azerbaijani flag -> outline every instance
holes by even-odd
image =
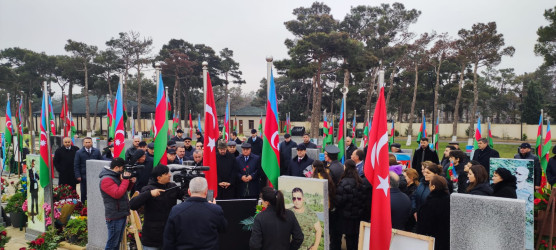
[[[12,143],[13,133],[13,127],[11,118],[12,116],[11,112],[11,108],[9,96],[8,95],[8,100],[6,106],[5,126],[5,144],[3,144],[3,147],[6,148]]]
[[[270,182],[273,187],[278,187],[278,178],[280,174],[280,167],[279,169],[280,162],[279,151],[278,147],[280,138],[278,128],[278,115],[275,85],[272,70],[271,71],[271,75],[269,89],[269,95],[267,99],[266,117],[264,130],[262,154],[261,158],[262,160],[262,167]]]
[[[355,139],[356,137],[356,117],[354,112],[354,115],[352,123],[352,138]]]
[[[49,114],[48,113],[48,105],[47,103],[49,99],[46,92],[46,85],[43,91],[43,97],[41,107],[41,117],[40,130],[41,128],[40,137],[40,152],[39,175],[40,179],[39,182],[42,188],[47,186],[50,182],[50,166],[49,155],[50,153],[49,146],[47,143],[47,126],[49,126],[48,119]]]
[[[478,145],[478,139],[479,141],[482,137],[481,136],[481,128],[480,117],[478,118],[477,127],[475,131],[474,142],[474,150],[477,150],[479,148]]]
[[[543,121],[543,117],[542,112],[539,119],[538,134],[537,132],[536,146],[535,146],[537,153],[537,157],[538,155],[540,159],[542,155],[542,131]]]
[[[259,122],[259,128],[258,126],[259,133],[262,138],[263,135],[263,127],[262,118],[262,114],[261,114]]]
[[[225,118],[224,125],[223,138],[225,142],[229,141],[230,134],[229,123],[230,118],[229,115],[229,101],[228,99],[226,103]]]
[[[119,157],[125,160],[125,152],[124,148],[125,144],[124,116],[123,101],[122,88],[122,84],[120,83],[117,91],[115,101],[115,105],[114,127],[115,132],[114,135],[114,157]]]
[[[108,133],[108,137],[113,139],[114,137],[115,130],[114,127],[114,118],[113,114],[110,100],[107,100],[107,117]]]
[[[551,139],[550,121],[547,121],[547,129],[545,137],[545,142],[543,146],[542,147],[542,153],[540,157],[541,165],[542,168],[545,173],[546,171],[547,165],[550,158],[549,155],[549,151],[552,147]]]
[[[198,115],[198,128],[199,132],[203,133],[203,131],[201,127],[201,118],[199,113]]]
[[[18,128],[18,142],[19,150],[22,151],[23,149],[23,137],[22,122],[22,118],[23,114],[22,113],[23,109],[22,108],[23,104],[22,103],[23,98],[22,96],[18,105],[18,109],[16,113],[16,120]]]
[[[323,118],[323,151],[325,146],[331,144],[330,140],[329,139],[331,138],[328,137],[329,133],[329,129],[327,119],[326,111],[324,111]]]
[[[345,160],[344,158],[346,147],[345,148],[344,133],[345,120],[344,111],[344,99],[342,99],[341,112],[339,123],[337,140],[338,142],[338,147],[340,150],[339,155],[338,153],[338,158],[341,162],[343,164]]]
[[[388,151],[391,152],[391,146],[394,142],[395,132],[394,119],[392,119],[391,132],[390,134],[389,145]],[[368,125],[369,124],[367,124],[366,129]]]
[[[69,119],[71,135],[72,145],[76,144],[75,143],[75,138],[76,130],[77,132],[76,126],[72,118],[72,116],[71,112],[67,113],[69,114]]]
[[[49,118],[50,130],[50,134],[54,136],[56,135],[56,130],[54,118],[53,108],[51,98],[49,95],[48,100]]]
[[[368,119],[365,123],[365,125],[363,133],[363,137],[360,144],[360,147],[363,148],[367,145],[369,132],[369,122]]]
[[[436,122],[435,126],[434,143],[434,147],[435,151],[439,152],[438,151],[439,143],[439,118],[438,116]]]
[[[488,136],[489,146],[492,148],[494,148],[492,137],[491,128],[491,124],[489,119],[488,124]]]
[[[424,115],[423,117],[419,132],[417,139],[417,142],[420,143],[421,138],[425,138],[427,137],[426,126],[426,119]]]
[[[168,139],[166,131],[168,131],[167,110],[166,111],[167,105],[164,86],[161,73],[160,73],[157,93],[157,97],[155,114],[154,139],[154,153],[153,166],[156,167],[159,163],[167,166],[167,161],[166,152]]]
[[[453,162],[450,162],[449,169],[448,167],[447,174],[447,178],[452,181],[457,182],[457,180],[458,176],[456,171],[453,165]]]

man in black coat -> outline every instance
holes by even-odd
[[[514,159],[529,159],[534,161],[534,182],[535,190],[536,190],[540,189],[541,183],[542,170],[538,156],[532,154],[531,151],[531,145],[525,142],[520,145],[519,152],[518,154],[514,155]]]
[[[184,142],[185,156],[185,160],[193,160],[193,153],[195,150],[195,148],[191,145],[192,139],[188,136],[184,138]]]
[[[218,200],[232,199],[236,199],[237,176],[236,172],[238,168],[236,165],[237,163],[233,155],[227,151],[227,144],[222,141],[218,143],[218,154],[216,155],[217,171],[217,181],[218,185],[217,196]]]
[[[308,132],[307,134],[306,132],[303,136],[303,140],[302,145],[303,143],[306,147],[307,148],[311,148],[316,149],[317,147],[317,145],[311,142],[310,139]]]
[[[194,177],[190,183],[188,193],[191,196],[186,201],[173,207],[168,218],[163,235],[163,249],[167,250],[182,249],[198,249],[215,250],[219,249],[219,245],[218,240],[219,234],[225,231],[227,224],[222,208],[214,203],[216,201],[207,202],[208,183],[203,177]]]
[[[407,223],[410,217],[411,211],[411,201],[409,197],[404,193],[400,191],[399,186],[400,176],[393,172],[390,172],[390,190],[391,212],[392,228],[401,230],[405,230],[406,223]]]
[[[287,172],[290,161],[292,157],[292,149],[297,147],[297,143],[291,140],[291,138],[290,134],[286,133],[284,136],[284,141],[280,143],[279,147],[280,157],[280,175],[284,175]]]
[[[88,160],[102,160],[100,151],[92,146],[92,137],[87,137],[83,139],[83,147],[76,152],[74,160],[74,171],[75,177],[78,183],[80,183],[81,199],[83,203],[87,200],[87,195],[86,162]]]
[[[129,201],[130,210],[137,210],[144,206],[144,220],[141,240],[144,246],[158,248],[162,248],[162,243],[164,228],[172,207],[176,205],[178,200],[183,199],[184,193],[175,183],[171,182],[171,175],[167,166],[160,164],[151,172],[150,179],[148,185],[143,187],[140,194]]]
[[[238,132],[233,131],[235,132],[232,132],[230,141],[234,141],[235,143],[239,145],[240,144],[242,144],[242,141],[238,138],[237,133]]]
[[[343,164],[338,161],[338,155],[340,151],[340,150],[337,146],[331,145],[329,145],[325,147],[325,157],[326,165],[325,167],[329,169],[330,175],[335,185],[338,185],[340,179],[344,172],[344,168]]]
[[[479,149],[475,150],[472,161],[473,160],[475,160],[479,162],[483,166],[484,166],[488,174],[490,175],[490,158],[500,158],[499,152],[489,147],[487,138],[482,138],[478,140],[478,145]]]
[[[346,159],[350,159],[351,156],[356,149],[357,151],[357,146],[352,143],[353,142],[352,138],[348,136],[345,140],[346,146],[345,153]]]
[[[239,182],[237,193],[238,198],[258,198],[261,189],[259,181],[262,173],[261,165],[260,161],[260,157],[256,155],[251,153],[251,145],[248,143],[242,143],[242,154],[236,158],[237,175]]]
[[[135,136],[133,139],[133,142],[132,147],[128,148],[125,153],[125,159],[129,159],[138,148],[139,146],[140,141],[141,143],[141,138],[139,136]]]
[[[420,146],[414,153],[411,167],[415,169],[418,173],[420,178],[421,177],[422,177],[421,163],[425,161],[430,161],[436,164],[439,164],[439,161],[438,156],[436,152],[431,150],[429,146],[429,143],[428,138],[424,137],[420,139]]]
[[[290,160],[289,167],[287,171],[287,175],[291,176],[306,177],[312,177],[312,164],[314,160],[309,157],[306,153],[306,149],[304,144],[299,144],[301,145],[297,145],[297,156]]]
[[[183,130],[182,129],[178,129],[176,132],[176,136],[174,136],[171,140],[178,142],[184,141],[184,138],[182,138],[183,134]]]
[[[232,141],[229,141],[227,144],[227,148],[228,152],[234,156],[234,158],[238,157],[240,154],[238,150],[237,151],[237,146],[236,142]]]
[[[74,161],[75,155],[79,148],[73,145],[70,137],[64,137],[63,140],[63,147],[58,148],[55,152],[53,160],[54,165],[59,174],[59,185],[69,185],[75,190],[77,182],[75,178],[74,167]]]
[[[262,144],[263,146],[262,140],[261,138],[257,136],[257,131],[256,129],[252,129],[251,132],[251,137],[245,142],[250,144],[252,149],[252,153],[260,157],[262,153]]]

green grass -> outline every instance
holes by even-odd
[[[494,143],[494,149],[500,153],[500,157],[503,158],[513,158],[516,153],[517,153],[517,149],[520,145],[502,144],[498,144]],[[405,144],[407,140],[395,140],[395,142],[399,143],[402,145],[402,149],[415,149],[419,146],[417,142],[413,140],[410,146],[406,146]],[[448,142],[442,142],[442,140],[439,144],[439,149],[438,156],[439,154],[439,159],[442,159],[443,153],[445,148],[448,144]],[[460,142],[460,147],[465,153],[465,144],[464,142]]]

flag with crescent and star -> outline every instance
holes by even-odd
[[[41,108],[41,120],[40,127],[41,131],[40,134],[40,151],[39,174],[39,181],[40,185],[44,188],[48,185],[50,181],[50,177],[49,172],[50,174],[49,148],[47,142],[47,126],[49,126],[48,117],[49,116],[48,109],[48,97],[46,93],[46,87],[43,93],[43,98]]]
[[[11,111],[11,107],[9,97],[7,103],[6,107],[5,124],[5,146],[4,144],[1,146],[8,147],[12,143],[13,131],[12,119],[11,118],[12,116]]]
[[[389,168],[388,137],[386,111],[384,96],[384,87],[381,86],[377,104],[375,108],[374,115],[368,141],[368,150],[366,154],[364,169],[365,176],[370,182],[374,189],[372,193],[371,219],[370,244],[370,249],[375,250],[385,250],[390,249],[390,243],[392,231],[391,218],[390,192],[389,185]]]
[[[124,120],[123,118],[124,114],[123,103],[122,86],[123,85],[119,84],[114,104],[115,106],[114,113],[115,111],[114,124],[115,129],[114,138],[114,157],[119,157],[125,160],[125,152],[124,148],[125,144],[125,139]]]
[[[263,144],[261,160],[262,158],[262,167],[270,182],[273,187],[278,187],[278,178],[280,174],[280,164],[279,149],[278,149],[280,137],[279,138],[278,117],[278,113],[276,96],[275,85],[272,70],[271,73],[269,89],[269,93],[267,99],[265,124],[263,132]]]
[[[160,72],[157,94],[157,99],[155,113],[154,134],[154,155],[153,166],[156,167],[159,163],[167,166],[167,159],[166,152],[168,139],[167,135],[168,127],[167,110],[166,95],[161,73]]]
[[[217,115],[212,86],[209,73],[207,73],[207,87],[205,109],[205,130],[204,128],[205,133],[203,145],[205,145],[203,148],[203,165],[207,166],[211,169],[205,172],[205,177],[207,181],[209,189],[214,191],[214,197],[217,197],[217,174],[216,155],[217,151],[216,144],[219,138],[219,128],[218,124]]]

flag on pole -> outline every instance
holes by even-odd
[[[75,138],[76,130],[77,132],[76,126],[72,118],[72,114],[71,112],[67,113],[69,114],[69,119],[71,135],[72,145],[76,144],[75,143]]]
[[[167,109],[166,95],[161,73],[159,73],[159,80],[157,92],[157,98],[155,114],[154,139],[154,153],[153,166],[156,167],[159,163],[162,164],[167,165],[166,149],[167,147],[168,138],[166,134],[168,130],[167,112],[166,107]]]
[[[8,100],[6,106],[5,125],[5,144],[3,144],[3,147],[7,148],[12,143],[13,133],[13,129],[11,117],[12,117],[11,110],[10,100],[8,96]]]
[[[262,138],[263,134],[263,127],[262,118],[262,114],[261,114],[259,122],[259,126],[258,128],[259,134]]]
[[[542,112],[541,112],[539,120],[538,130],[536,142],[536,147],[535,145],[537,155],[539,158],[540,159],[542,155],[542,132],[543,120],[543,116]]]
[[[550,121],[547,121],[547,129],[545,137],[545,142],[543,146],[542,147],[542,152],[540,157],[540,161],[543,172],[546,172],[547,165],[550,158],[549,153],[549,152],[552,147],[551,139]]]
[[[114,120],[115,131],[114,136],[114,157],[119,157],[125,160],[125,149],[124,151],[125,141],[124,119],[123,99],[122,88],[122,84],[120,83],[116,94],[115,103],[115,107],[114,111],[115,115]]]
[[[287,129],[287,133],[291,133],[291,114],[288,113],[287,118],[287,123],[288,127]]]
[[[72,129],[72,124],[70,112],[67,99],[67,96],[64,95],[63,100],[64,104],[63,105],[63,112],[62,110],[63,116],[60,118],[63,119],[64,127],[64,137],[71,137],[72,133],[71,131]],[[113,131],[108,131],[111,132],[112,132],[112,139],[113,137]],[[111,119],[112,119],[112,113],[111,115]],[[113,122],[112,120],[110,121],[112,123]],[[72,138],[72,142],[74,139]],[[111,106],[110,109],[111,111]]]
[[[374,189],[372,193],[371,222],[370,239],[370,249],[375,250],[385,250],[390,249],[391,236],[392,232],[390,199],[389,178],[389,158],[388,149],[384,147],[387,145],[388,137],[386,111],[384,96],[384,87],[381,86],[372,124],[371,130],[369,134],[369,145],[364,167],[364,172],[366,177],[370,182]]]
[[[237,117],[236,115],[233,128],[234,132],[238,133],[237,132]]]
[[[365,126],[363,130],[363,137],[360,143],[360,147],[363,148],[367,145],[368,140],[369,128],[368,129],[369,124],[368,119],[365,123]]]
[[[5,172],[6,168],[6,164],[5,164],[7,157],[6,152],[5,135],[3,132],[1,136],[2,142],[2,168]]]
[[[323,151],[325,146],[331,144],[329,136],[330,130],[329,132],[329,127],[327,119],[326,111],[324,111],[323,114],[323,147]]]
[[[488,124],[488,136],[489,146],[492,148],[494,148],[491,129],[491,124],[489,119]]]
[[[392,118],[392,122],[390,135],[388,151],[391,152],[391,146],[394,142],[395,134],[395,128],[394,121]]]
[[[173,124],[172,123],[173,130],[173,134],[176,134],[176,132],[179,126],[179,114],[176,114],[175,110],[173,114],[173,120],[172,118]]]
[[[189,124],[190,132],[189,134],[191,135],[189,135],[192,139],[193,137],[193,130],[194,132],[193,126],[191,112],[189,112]]]
[[[425,116],[423,116],[422,121],[420,128],[419,133],[417,137],[417,143],[420,143],[421,138],[425,138],[427,137],[426,126],[426,120]]]
[[[438,152],[439,142],[439,118],[437,115],[437,118],[435,126],[434,143],[434,148],[436,152]]]
[[[229,115],[229,100],[227,100],[226,105],[225,116],[224,129],[223,134],[223,138],[225,142],[229,141],[230,134],[229,123],[230,118]]]
[[[198,115],[198,128],[199,132],[203,133],[203,131],[201,125],[201,118],[199,113]]]
[[[478,118],[477,127],[475,131],[474,142],[474,150],[477,150],[479,148],[478,145],[478,141],[482,138],[481,135],[481,128],[480,117]]]
[[[50,135],[56,136],[56,130],[53,109],[51,98],[52,97],[48,96],[48,111],[49,115],[48,120],[48,124],[50,124]]]
[[[270,182],[273,187],[278,187],[278,178],[280,174],[280,167],[279,169],[280,162],[279,151],[278,147],[280,138],[278,128],[278,115],[275,85],[272,69],[271,74],[269,88],[269,93],[267,99],[265,125],[264,130],[262,156],[261,155],[262,163],[262,167]]]
[[[22,113],[23,109],[22,108],[23,104],[22,103],[23,98],[21,98],[19,102],[17,111],[16,112],[16,119],[18,130],[18,147],[20,152],[22,152],[23,148],[23,141],[22,118],[23,114]]]
[[[344,109],[344,99],[342,99],[341,111],[339,123],[337,140],[338,142],[338,148],[340,149],[340,153],[338,155],[338,160],[339,158],[342,164],[343,164],[345,160],[344,156],[346,150],[344,138],[344,128],[345,124]]]
[[[352,125],[352,135],[351,137],[355,139],[356,137],[356,118],[355,113],[353,118]]]
[[[49,112],[48,113],[49,107],[48,103],[49,99],[46,92],[46,84],[43,91],[43,95],[41,107],[41,121],[40,130],[41,128],[40,137],[40,152],[39,175],[39,182],[42,188],[47,186],[50,182],[50,175],[49,146],[47,143],[47,136],[48,136],[47,132],[49,124],[48,120]]]
[[[114,125],[114,115],[112,111],[112,108],[110,100],[107,100],[107,115],[108,133],[108,137],[113,139],[114,137],[115,130]]]
[[[219,132],[218,119],[216,107],[214,99],[213,91],[209,73],[207,71],[207,85],[205,109],[205,115],[204,113],[205,121],[205,133],[203,145],[205,145],[203,148],[203,164],[211,169],[204,172],[208,184],[208,188],[214,191],[214,197],[217,197],[218,182],[217,171],[216,156],[217,152],[216,146],[219,136]]]

